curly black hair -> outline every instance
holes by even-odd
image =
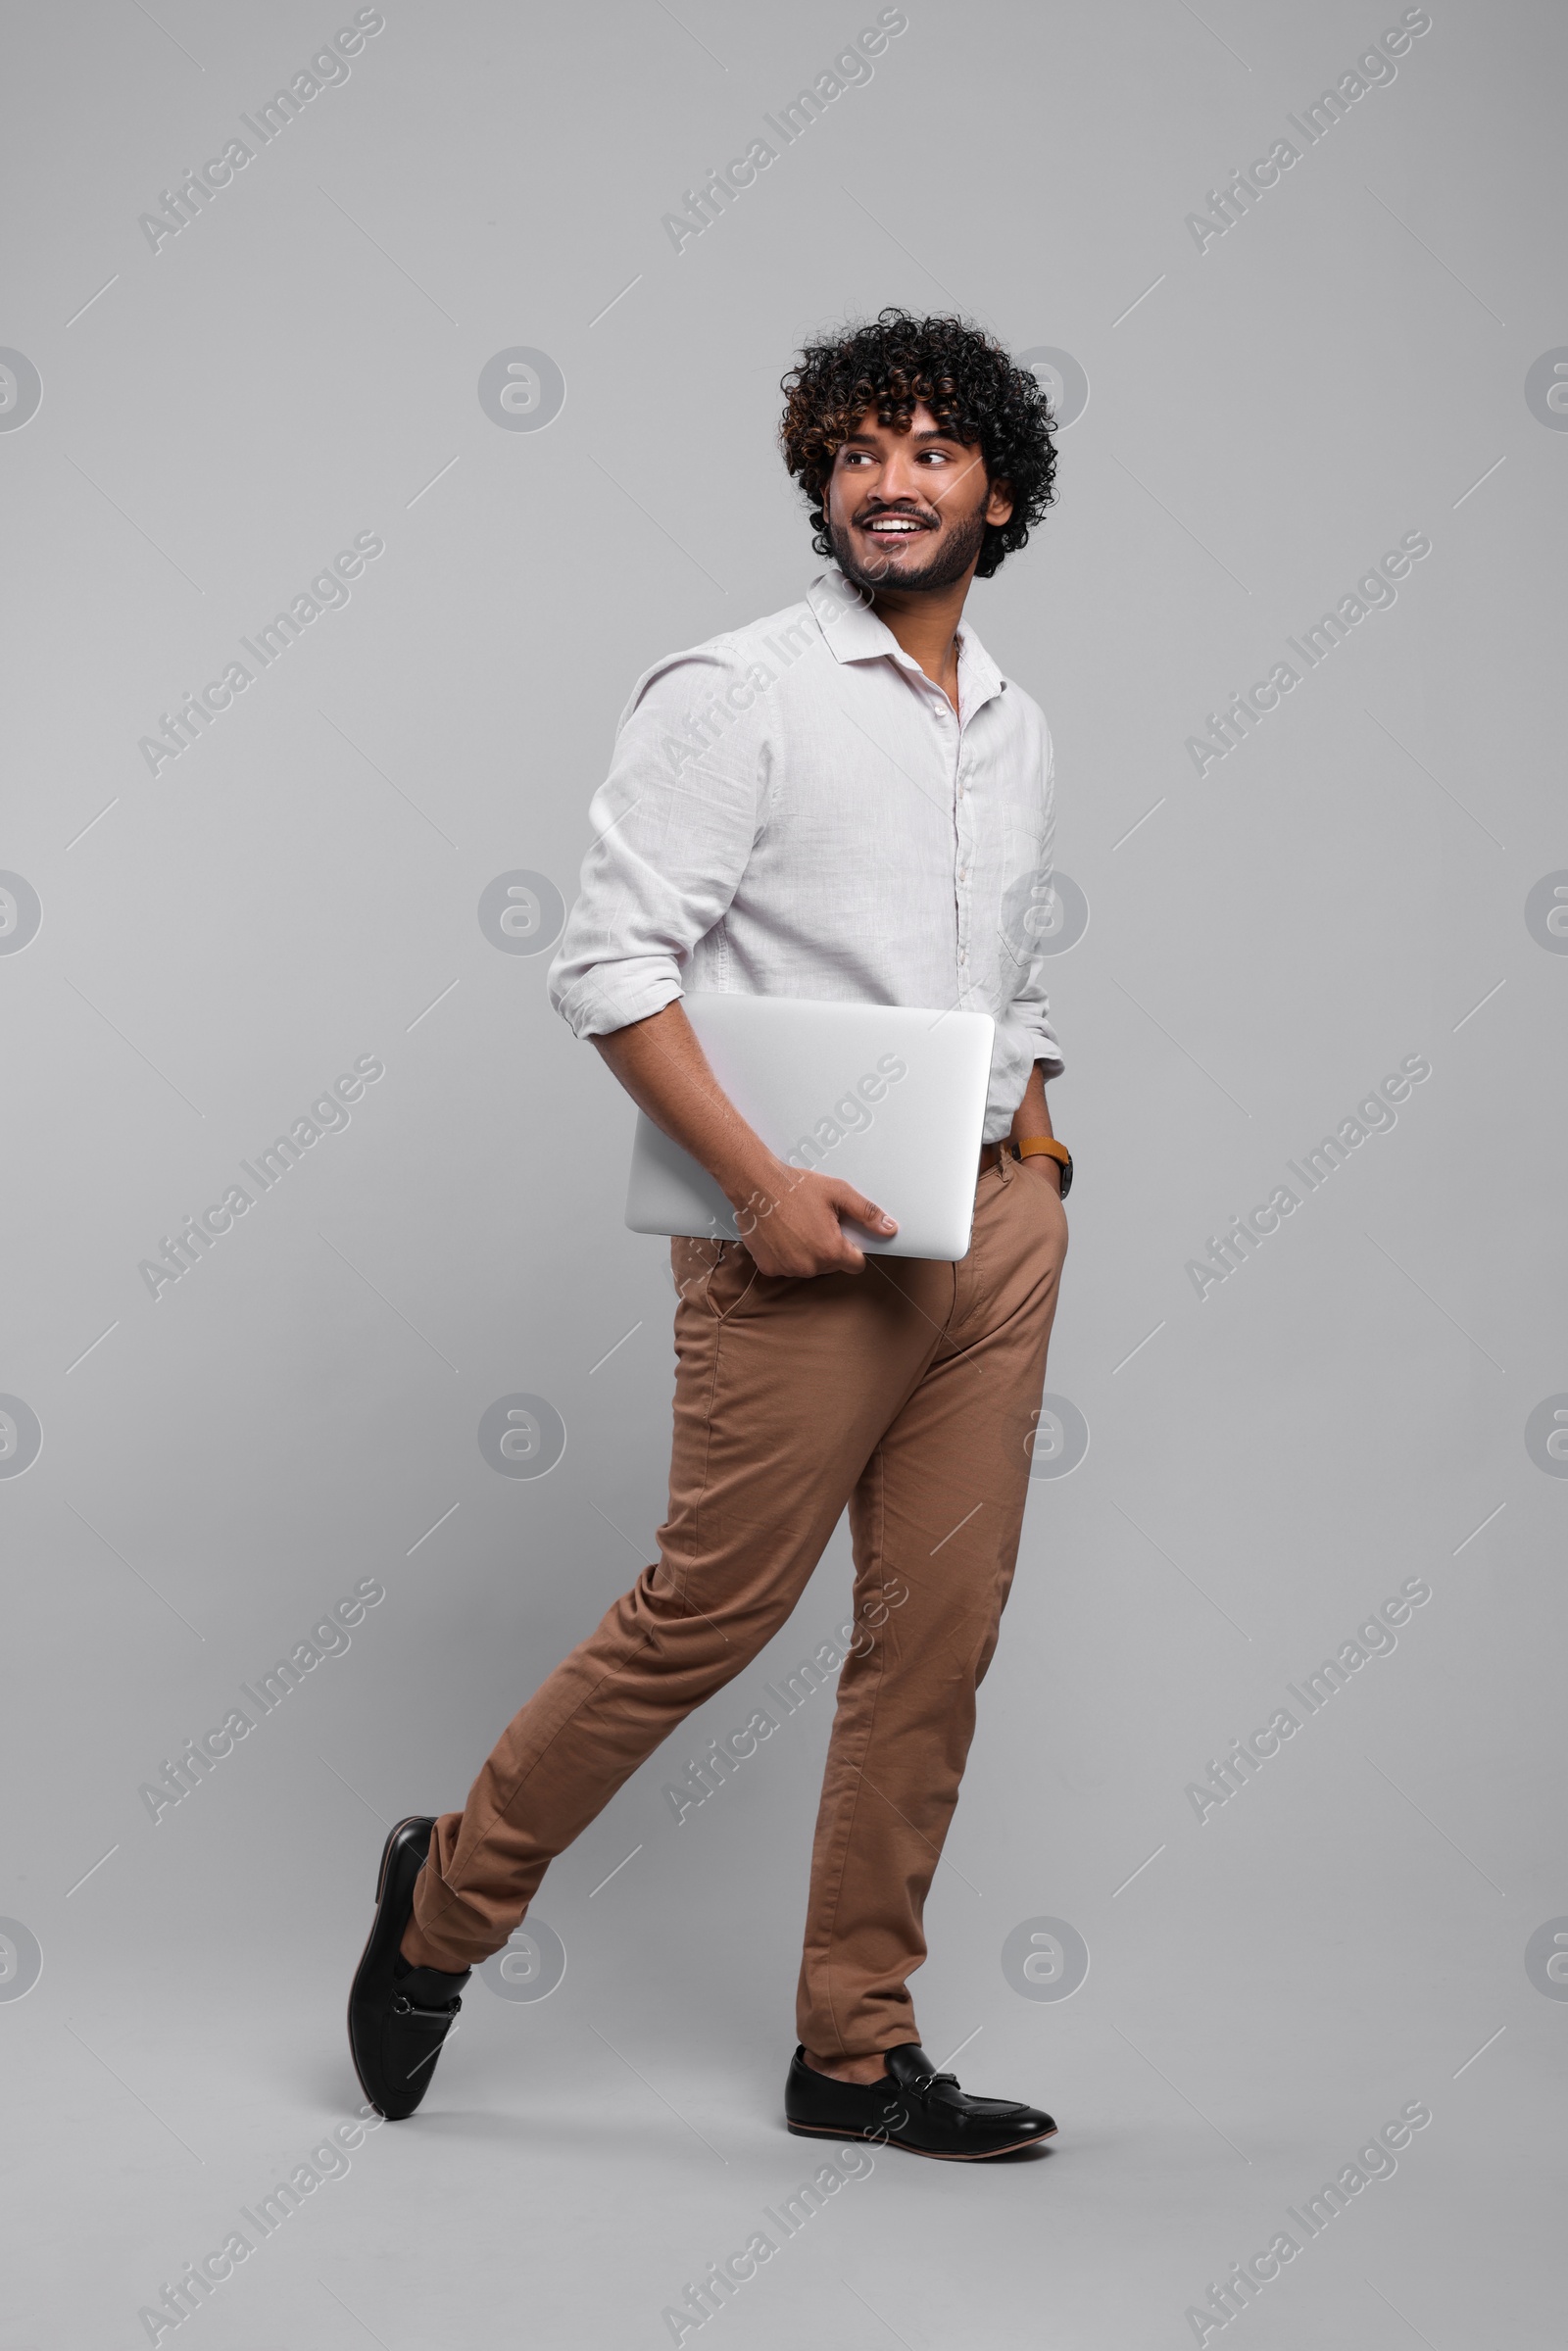
[[[825,519],[825,498],[836,453],[862,415],[874,407],[880,424],[906,428],[916,405],[924,402],[942,425],[966,445],[979,444],[990,480],[1009,484],[1014,510],[1005,524],[986,524],[976,570],[981,578],[992,576],[1006,555],[1021,549],[1053,501],[1056,459],[1050,403],[1037,378],[978,327],[955,316],[916,317],[890,305],[870,322],[852,323],[828,340],[806,345],[780,387],[787,395],[779,436],[788,471],[799,480],[808,502],[816,553],[834,554]]]

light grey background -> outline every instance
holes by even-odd
[[[1409,2101],[1434,2120],[1246,2312],[1251,2347],[1555,2344],[1565,2005],[1526,1943],[1568,1912],[1559,1785],[1564,1483],[1526,1451],[1526,1419],[1568,1387],[1561,1262],[1563,958],[1525,900],[1567,863],[1556,695],[1567,441],[1526,372],[1562,346],[1562,12],[1434,0],[1431,30],[1239,223],[1200,252],[1185,217],[1352,66],[1399,9],[1136,0],[1091,9],[910,0],[908,27],[717,222],[677,254],[661,222],[877,12],[691,0],[570,12],[386,0],[384,31],[193,222],[153,252],[139,223],[353,13],[97,1],[15,25],[3,169],[14,239],[0,341],[37,368],[42,406],[5,433],[11,697],[0,864],[36,891],[42,927],[0,965],[6,1072],[4,1389],[37,1415],[43,1449],[0,1489],[10,1627],[3,1912],[37,1938],[42,1977],[0,2010],[8,2087],[6,2351],[145,2342],[147,2306],[358,2105],[341,2021],[386,1821],[458,1803],[495,1730],[647,1558],[666,1463],[671,1293],[660,1248],[619,1228],[630,1110],[545,1004],[545,955],[499,952],[477,918],[487,885],[522,870],[570,895],[616,712],[650,660],[794,598],[818,565],[773,446],[778,378],[803,333],[888,301],[966,312],[1019,350],[1065,350],[1089,378],[1047,528],[969,608],[995,657],[1045,704],[1056,737],[1060,857],[1091,914],[1053,990],[1068,1065],[1052,1104],[1080,1167],[1050,1381],[1091,1435],[1073,1474],[1033,1487],[1018,1577],[915,1986],[924,2040],[978,2088],[1047,2101],[1064,2125],[1049,2157],[978,2170],[879,2158],[710,2322],[734,2345],[1173,2347],[1197,2337],[1185,2314]],[[778,2118],[826,1694],[677,1829],[662,1785],[843,1616],[843,1537],[774,1649],[638,1777],[547,1881],[539,1906],[567,1962],[544,2004],[474,1987],[419,2119],[374,2136],[178,2330],[220,2351],[670,2341],[662,2314],[812,2169]],[[137,1265],[362,1054],[386,1064],[352,1114],[156,1303]],[[1243,746],[1199,777],[1184,742],[1409,531],[1433,552]],[[1245,1266],[1200,1300],[1183,1266],[1408,1054],[1433,1074]],[[362,531],[386,552],[194,746],[151,775],[137,742]],[[1252,1782],[1200,1825],[1184,1789],[1410,1577],[1433,1597]],[[364,1578],[386,1599],[156,1827],[137,1790]],[[549,1400],[567,1444],[545,1479],[500,1477],[478,1448],[480,1415],[515,1394]],[[477,397],[486,363],[521,346],[554,360],[566,400],[545,430],[500,430]],[[1067,2001],[1019,1996],[1002,1954],[1045,1918],[1083,1937],[1090,1971]]]

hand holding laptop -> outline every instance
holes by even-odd
[[[762,1270],[796,1277],[861,1268],[868,1253],[956,1261],[968,1250],[995,1026],[989,1014],[840,1000],[794,999],[710,991],[693,993],[651,1019],[595,1041],[640,1108],[625,1221],[636,1232],[741,1240]]]
[[[735,1213],[735,1229],[762,1272],[797,1278],[863,1269],[866,1256],[840,1221],[847,1218],[869,1234],[891,1240],[899,1231],[895,1220],[847,1181],[789,1165],[762,1142],[719,1086],[680,999],[650,1018],[592,1040],[615,1076],[647,1116],[715,1179]]]

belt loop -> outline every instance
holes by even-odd
[[[1004,1187],[1012,1181],[1012,1156],[1008,1138],[1004,1138],[999,1145],[999,1173]]]

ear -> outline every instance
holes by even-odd
[[[1010,517],[1015,506],[1010,483],[1004,480],[1000,480],[992,484],[984,517],[992,525],[1004,525]]]

